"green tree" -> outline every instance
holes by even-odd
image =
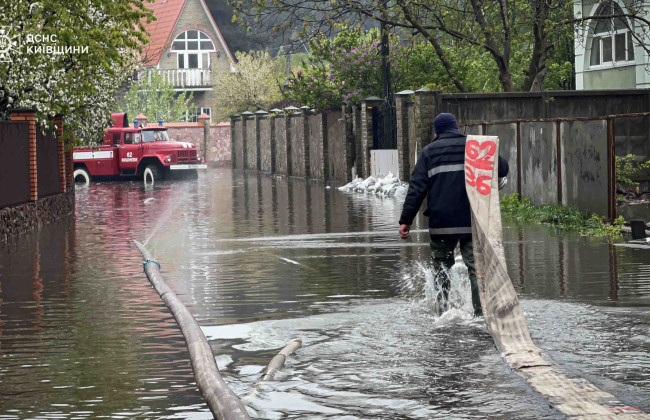
[[[28,0],[4,1],[0,11],[0,27],[4,27],[4,41],[10,39],[11,47],[0,63],[0,118],[6,118],[12,108],[26,107],[36,109],[40,126],[45,126],[49,117],[58,114],[64,115],[66,133],[74,135],[78,140],[92,142],[101,137],[103,128],[108,124],[110,112],[116,108],[115,93],[137,66],[139,61],[139,46],[147,42],[143,22],[153,20],[152,13],[146,8],[144,0],[45,0],[35,2]]]
[[[215,115],[218,121],[225,120],[230,115],[244,111],[253,111],[259,109],[266,109],[274,103],[282,99],[278,82],[284,77],[282,63],[274,60],[267,51],[252,51],[248,53],[236,53],[237,62],[233,73],[223,72],[216,79],[214,89],[220,93],[219,101],[215,106],[216,110]]]
[[[617,187],[622,189],[635,188],[639,186],[639,182],[633,180],[637,177],[645,174],[650,168],[650,161],[646,161],[644,162],[637,158],[632,153],[625,156],[616,156],[615,160],[616,166],[616,181]]]
[[[303,60],[301,67],[293,71],[283,84],[282,89],[285,98],[292,99],[320,110],[341,106],[343,104],[357,104],[363,97],[379,94],[382,90],[380,69],[381,59],[377,52],[379,44],[379,35],[377,30],[364,31],[359,28],[345,29],[332,39],[326,38],[317,38],[312,40],[310,44],[310,53],[307,60]]]
[[[571,45],[575,30],[596,20],[626,17],[625,24],[640,29],[632,32],[635,43],[649,50],[650,22],[646,17],[647,0],[633,0],[628,12],[621,15],[573,16],[573,3],[562,0],[527,0],[516,2],[501,0],[489,2],[481,0],[425,0],[417,2],[398,0],[370,2],[340,1],[315,2],[311,0],[230,0],[236,11],[234,19],[245,25],[272,26],[274,32],[280,34],[298,29],[303,40],[323,35],[330,36],[336,33],[339,24],[371,26],[381,22],[404,37],[415,36],[429,43],[436,55],[436,60],[458,92],[472,91],[465,81],[455,53],[469,50],[492,61],[488,68],[494,73],[499,89],[505,91],[543,89],[548,71],[560,73],[549,82],[556,88],[566,77],[573,57]],[[561,39],[568,40],[569,44],[562,45]]]
[[[333,38],[316,38],[311,41],[309,55],[300,68],[295,70],[283,84],[282,89],[285,98],[292,99],[320,110],[338,107],[344,104],[358,104],[362,98],[373,95],[381,96],[383,92],[381,65],[381,57],[378,51],[380,43],[380,34],[377,29],[363,30],[359,27],[351,28],[340,26],[340,32]],[[395,91],[425,87],[443,91],[457,91],[457,87],[449,78],[432,45],[414,38],[409,41],[401,40],[394,36],[389,38],[390,46],[389,62]],[[459,78],[469,91],[480,92],[499,90],[500,83],[496,75],[496,66],[486,52],[473,46],[453,45],[444,47],[453,61]],[[516,53],[512,61],[520,80],[523,76],[525,65],[522,54]]]
[[[169,122],[176,122],[185,120],[187,115],[194,115],[196,112],[196,107],[192,102],[194,94],[185,92],[179,93],[175,91],[173,85],[168,81],[163,80],[163,78],[157,71],[152,70],[150,76],[145,76],[142,80],[134,82],[130,87],[124,98],[125,106],[123,109],[130,117],[134,117],[140,113],[142,113],[148,117],[149,121],[157,121],[161,120]]]

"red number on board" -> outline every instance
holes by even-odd
[[[469,140],[466,144],[467,163],[472,166],[478,169],[488,170],[492,170],[494,166],[494,162],[493,158],[496,151],[496,144],[492,141],[486,141],[482,144],[475,140]]]
[[[477,177],[476,176],[473,170],[470,166],[465,166],[466,180],[467,184],[473,187],[475,187],[480,194],[486,195],[490,194],[491,190],[490,182],[492,177],[484,175]]]
[[[491,193],[491,188],[490,184],[492,177],[487,175],[476,176],[474,169],[485,170],[493,170],[494,166],[494,156],[496,152],[496,144],[492,141],[485,141],[482,144],[475,140],[468,140],[466,144],[467,165],[465,166],[466,180],[467,184],[476,188],[479,193],[483,195],[487,195]]]

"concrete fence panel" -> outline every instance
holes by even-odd
[[[471,121],[504,120],[518,118],[522,118],[524,114],[530,118],[541,118],[543,114],[543,109],[544,103],[540,100],[538,95],[530,95],[526,93],[522,95],[516,94],[440,94],[439,99],[442,108],[438,112],[449,112],[455,115],[459,121]]]
[[[275,146],[276,159],[275,157],[276,166],[275,170],[277,174],[288,175],[288,160],[287,149],[288,145],[287,138],[287,119],[282,116],[275,118],[274,122],[275,128],[275,140],[276,148]]]
[[[308,127],[309,133],[308,138],[310,147],[309,148],[310,178],[320,180],[325,180],[327,175],[326,170],[326,162],[325,158],[326,150],[324,146],[326,146],[326,133],[324,131],[323,120],[324,116],[320,114],[308,116]]]
[[[459,131],[467,135],[484,135],[482,126],[474,124],[475,125],[462,125],[459,127]]]
[[[522,196],[530,197],[531,203],[536,205],[553,204],[558,204],[558,188],[557,145],[556,124],[552,122],[524,122],[520,124],[522,167]]]
[[[289,175],[293,176],[304,177],[306,176],[306,170],[305,139],[304,120],[302,115],[298,114],[294,114],[289,118],[290,122],[290,129],[291,133],[290,137],[291,163],[291,171]]]
[[[259,149],[260,157],[260,171],[269,173],[272,172],[272,160],[271,158],[272,154],[271,141],[272,131],[271,122],[271,118],[261,118],[259,122],[260,134],[260,151]]]
[[[253,170],[257,170],[257,152],[256,125],[256,121],[252,118],[247,118],[245,121],[246,128],[245,132],[246,138],[246,164],[245,169]]]
[[[650,111],[649,91],[645,89],[628,89],[626,90],[595,90],[489,93],[474,93],[470,94],[462,93],[443,94],[430,91],[422,96],[433,96],[440,105],[438,112],[452,112],[459,121],[491,121],[521,119],[563,118],[570,117],[590,117]]]
[[[574,121],[561,123],[561,138],[562,160],[561,164],[562,184],[562,204],[575,207],[608,218],[608,195],[603,193],[608,190],[607,159],[607,120],[597,120],[595,121]]]
[[[617,118],[614,125],[615,133],[615,148],[617,156],[625,156],[629,154],[633,154],[638,158],[644,160],[650,159],[650,143],[648,135],[650,132],[650,117],[647,116],[643,117]]]
[[[327,170],[329,179],[337,183],[342,184],[346,183],[349,176],[351,167],[348,163],[348,157],[349,149],[345,129],[345,117],[342,111],[331,112],[327,116],[327,122],[328,158]]]
[[[517,144],[518,144],[518,132],[516,123],[508,124],[495,124],[486,126],[487,135],[495,135],[499,137],[499,155],[506,159],[509,165],[509,173],[507,177],[508,182],[501,192],[502,195],[509,195],[518,191],[519,179],[519,168]]]

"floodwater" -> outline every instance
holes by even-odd
[[[386,418],[558,418],[562,417],[503,363],[482,321],[471,317],[467,279],[461,264],[454,267],[453,309],[438,318],[431,306],[432,285],[424,218],[407,241],[399,240],[397,226],[401,204],[394,199],[345,193],[303,180],[251,175],[225,170],[210,170],[194,181],[179,181],[146,189],[136,182],[105,183],[77,188],[76,215],[0,247],[0,418],[212,418],[196,386],[181,333],[170,314],[142,272],[142,259],[131,240],[144,241],[162,266],[163,276],[203,327],[225,379],[257,418]],[[504,242],[509,272],[526,314],[534,340],[569,374],[581,376],[630,405],[650,411],[650,250],[626,248],[538,226],[505,225]],[[262,369],[281,348],[296,337],[304,343],[271,382],[257,384]]]

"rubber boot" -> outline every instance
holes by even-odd
[[[474,316],[478,317],[483,315],[480,299],[480,296],[476,276],[470,276],[470,280],[472,296],[472,301],[474,312]]]

